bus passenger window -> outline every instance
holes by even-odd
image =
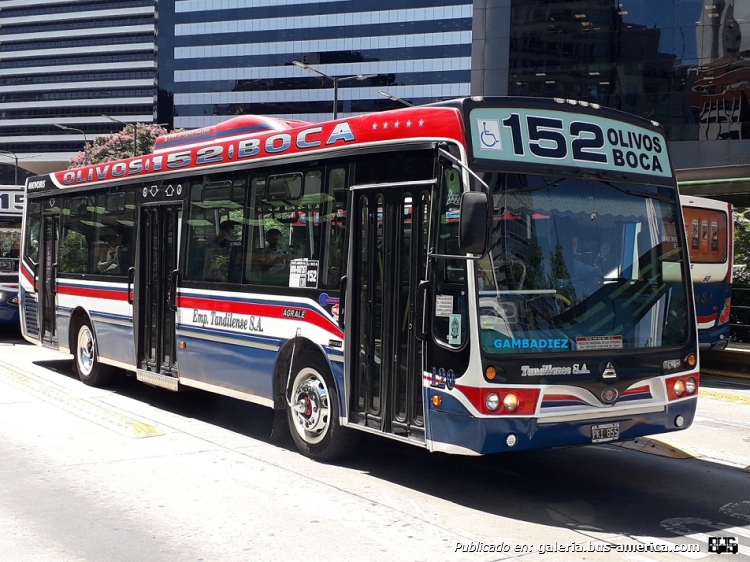
[[[103,260],[98,262],[97,267],[99,272],[104,273],[108,273],[118,271],[119,267],[121,248],[121,244],[120,235],[116,232],[109,235],[104,239],[107,246],[106,252]]]
[[[187,280],[228,283],[241,283],[244,259],[243,241],[245,218],[245,179],[234,174],[225,174],[221,176],[204,176],[191,186],[187,225],[188,229],[185,274]]]
[[[232,249],[236,244],[235,230],[239,223],[228,219],[220,222],[218,232],[209,242],[206,248],[205,254],[203,279],[207,280],[228,281],[230,276],[230,265],[232,254]]]

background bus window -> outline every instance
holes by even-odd
[[[5,259],[4,263],[12,264],[6,272],[0,264],[0,272],[7,273],[18,270],[18,260],[20,253],[21,220],[20,216],[17,218],[0,218],[0,258]]]
[[[727,259],[727,239],[727,212],[723,211],[694,207],[684,207],[683,210],[688,238],[688,246],[690,261],[694,263],[724,263]]]

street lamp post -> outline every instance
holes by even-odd
[[[133,157],[137,156],[137,144],[138,140],[137,127],[137,123],[132,123],[134,129],[134,140]],[[131,123],[127,123],[111,116],[105,115],[101,116],[113,122],[119,123],[125,127]]]
[[[78,132],[83,135],[84,141],[84,166],[86,166],[88,162],[87,155],[87,147],[88,141],[85,132],[81,129],[76,128],[56,123],[54,126],[60,129],[65,130],[71,131]]]
[[[317,74],[331,80],[333,87],[333,120],[337,119],[338,111],[338,86],[340,82],[348,80],[357,80],[361,81],[370,78],[376,77],[376,74],[362,74],[340,77],[331,76],[311,66],[299,61],[293,60],[292,64],[306,71]]]
[[[379,94],[391,100],[392,101],[400,103],[408,107],[414,107],[414,104],[413,104],[402,99],[387,92],[383,91],[378,91],[378,95]]]
[[[18,185],[18,157],[16,153],[12,151],[1,149],[0,154],[7,155],[12,155],[14,159],[14,185]]]

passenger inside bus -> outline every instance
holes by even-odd
[[[230,257],[235,229],[238,223],[231,220],[224,220],[219,225],[219,230],[217,234],[209,243],[206,249],[205,255],[203,280],[228,281],[229,273]]]
[[[260,266],[262,270],[271,273],[279,273],[287,269],[290,261],[290,256],[288,252],[280,247],[280,243],[282,236],[281,230],[273,228],[269,230],[266,234],[267,247],[262,256]]]
[[[104,273],[115,273],[119,272],[119,265],[121,249],[121,242],[119,234],[115,232],[109,235],[105,240],[105,241],[108,246],[104,259],[98,263],[97,267],[99,272]]]

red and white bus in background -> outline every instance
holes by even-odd
[[[17,324],[19,319],[18,285],[20,248],[24,190],[24,186],[6,185],[0,185],[0,324]]]
[[[695,295],[696,317],[698,328],[700,348],[718,350],[726,348],[730,339],[730,309],[731,305],[734,237],[733,206],[729,203],[702,197],[680,195],[687,232],[691,272]]]
[[[696,329],[682,213],[664,134],[658,124],[597,106],[568,101],[519,98],[467,98],[314,124],[246,115],[214,127],[164,136],[153,154],[53,173],[28,179],[21,280],[23,335],[30,341],[72,353],[78,374],[85,384],[104,385],[119,368],[148,384],[172,390],[193,387],[266,405],[288,424],[298,448],[311,458],[330,459],[344,451],[359,430],[439,451],[468,454],[607,442],[688,428],[694,417],[699,382]],[[663,239],[665,224],[674,236]]]

